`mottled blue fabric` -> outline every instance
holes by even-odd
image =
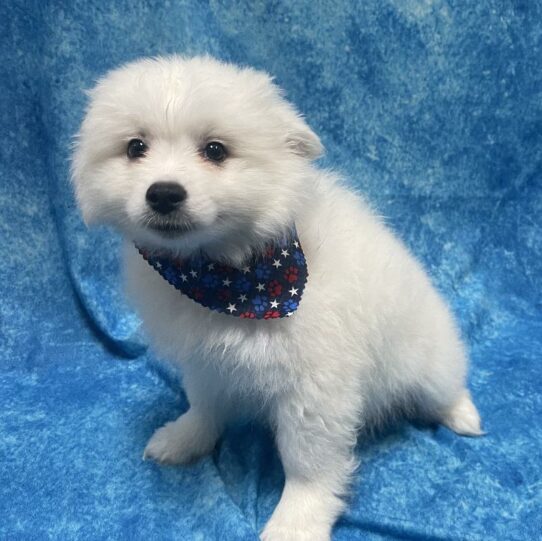
[[[334,529],[333,541],[397,539],[485,540],[532,540],[542,538],[542,494],[542,4],[533,0],[393,0],[297,2],[258,1],[97,1],[49,2],[18,0],[0,3],[0,273],[0,539],[111,539],[254,540],[278,500],[284,476],[270,434],[256,425],[232,427],[211,456],[188,468],[161,467],[141,460],[142,449],[155,428],[188,408],[176,374],[170,373],[148,351],[136,318],[123,302],[118,283],[118,238],[108,230],[86,231],[76,210],[68,181],[70,141],[83,116],[86,89],[106,70],[142,55],[206,53],[270,71],[321,137],[328,151],[321,165],[341,169],[421,259],[455,311],[472,354],[471,386],[488,434],[480,439],[459,438],[447,430],[402,424],[369,440],[361,439],[357,450],[361,463],[347,512]]]

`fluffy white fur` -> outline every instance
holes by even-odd
[[[155,432],[145,450],[145,456],[163,463],[186,463],[212,450],[226,423],[236,415],[258,417],[272,426],[287,478],[282,498],[260,537],[267,541],[326,541],[343,506],[343,497],[356,462],[353,450],[359,430],[400,412],[440,422],[460,434],[480,435],[480,419],[465,387],[467,358],[450,313],[418,263],[357,195],[342,184],[335,174],[317,169],[310,162],[323,151],[319,140],[266,74],[204,58],[169,57],[135,62],[109,73],[90,93],[90,106],[80,131],[73,162],[73,177],[78,201],[87,223],[102,222],[118,228],[127,238],[124,257],[128,292],[139,311],[157,350],[164,358],[181,365],[190,411]],[[238,266],[270,239],[278,236],[294,222],[307,258],[309,278],[300,308],[292,318],[268,321],[245,320],[212,312],[178,293],[138,255],[132,242],[185,255],[200,249],[215,258]],[[145,194],[150,184],[166,180],[181,183],[189,194],[182,210],[182,219],[195,227],[193,231],[168,239],[148,228]],[[208,141],[222,141],[230,154],[220,166],[203,159],[201,150]],[[150,147],[146,156],[131,162],[125,154],[128,140],[140,136]]]

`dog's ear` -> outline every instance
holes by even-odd
[[[311,129],[292,104],[287,99],[284,90],[274,83],[274,79],[265,73],[252,71],[252,74],[259,78],[261,93],[279,104],[277,111],[281,126],[285,135],[284,141],[289,151],[299,156],[309,160],[313,160],[321,156],[325,150],[319,138]]]
[[[310,128],[303,119],[301,116],[296,115],[295,120],[290,123],[288,132],[286,138],[287,145],[291,151],[300,156],[308,159],[313,160],[321,156],[324,152],[324,148],[319,138]]]
[[[96,217],[96,208],[93,204],[93,200],[92,191],[90,187],[90,183],[85,182],[86,172],[86,163],[88,159],[86,156],[86,149],[82,142],[81,134],[77,134],[74,139],[71,145],[72,152],[70,168],[70,178],[74,191],[75,198],[79,207],[85,225],[90,226],[99,222]]]

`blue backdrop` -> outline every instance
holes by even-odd
[[[338,168],[360,189],[420,258],[456,312],[472,355],[471,387],[489,435],[479,439],[460,438],[446,430],[402,425],[358,446],[361,464],[348,511],[334,529],[334,541],[397,539],[497,540],[540,539],[542,528],[542,188],[542,4],[536,0],[397,0],[297,2],[259,1],[162,2],[77,0],[73,2],[16,1],[0,3],[0,343],[0,539],[109,539],[254,540],[278,500],[284,476],[269,434],[255,425],[230,429],[212,456],[188,468],[165,468],[140,460],[144,446],[154,429],[188,407],[175,378],[145,352],[145,340],[118,293],[118,239],[108,230],[85,231],[77,213],[68,180],[70,141],[83,116],[84,92],[105,70],[142,55],[207,53],[270,71],[320,135],[328,151],[321,165]]]

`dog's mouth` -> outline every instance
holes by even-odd
[[[169,221],[150,218],[145,225],[145,227],[159,234],[164,237],[171,238],[180,236],[194,230],[194,225],[188,222]]]

